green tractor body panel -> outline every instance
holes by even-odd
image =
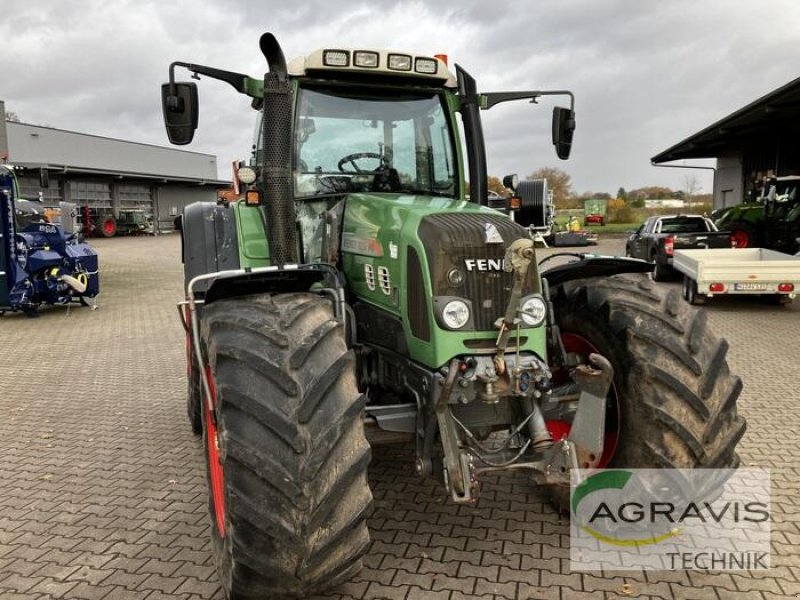
[[[235,202],[234,207],[236,217],[240,267],[245,268],[255,268],[269,266],[269,248],[261,213],[258,207],[247,206],[244,202]]]
[[[437,322],[435,304],[443,283],[434,281],[428,261],[429,244],[419,234],[425,218],[457,215],[459,222],[470,214],[493,223],[499,218],[515,227],[507,217],[489,208],[465,201],[438,197],[389,194],[354,194],[347,197],[342,238],[343,270],[352,292],[359,300],[400,318],[409,358],[429,368],[439,368],[456,356],[475,353],[477,349],[490,350],[497,337],[496,328],[477,329],[477,323],[468,331],[448,331]],[[546,361],[545,327],[521,329],[521,337],[526,340],[520,347],[521,351],[532,351]],[[507,277],[506,273],[464,272],[465,277]],[[504,314],[506,306],[496,300],[491,308],[497,319]],[[449,258],[452,268],[464,268],[457,259]],[[468,294],[454,292],[448,297]],[[508,291],[508,284],[504,290],[504,301]],[[421,307],[415,314],[414,307]]]
[[[745,222],[755,225],[761,222],[764,217],[764,204],[757,204],[750,203],[734,206],[724,212],[723,215],[715,222],[719,229],[724,230],[726,225],[730,223]]]
[[[467,201],[438,197],[395,194],[350,194],[345,201],[342,236],[342,268],[354,297],[400,322],[405,347],[411,360],[432,369],[440,368],[454,357],[491,349],[497,337],[497,329],[493,328],[449,331],[437,322],[431,301],[434,297],[435,286],[427,260],[426,243],[420,236],[420,226],[426,217],[437,215],[473,215],[511,221],[506,216],[491,209]],[[235,203],[240,265],[243,269],[270,266],[268,245],[260,211],[241,202]],[[533,352],[546,361],[546,328],[521,328],[520,352]],[[416,317],[427,321],[416,331],[412,330],[410,312],[422,296],[427,310]],[[415,279],[409,264],[410,253],[417,256],[419,277]],[[505,305],[495,303],[492,309],[498,319],[504,314]]]

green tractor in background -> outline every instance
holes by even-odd
[[[453,503],[473,503],[484,473],[523,470],[561,506],[568,497],[571,471],[617,465],[632,467],[731,467],[739,463],[734,449],[746,426],[735,410],[742,383],[726,364],[727,343],[709,332],[705,316],[684,303],[674,289],[665,296],[649,281],[643,261],[586,255],[541,271],[529,232],[488,206],[486,162],[480,112],[502,102],[571,93],[540,91],[478,93],[475,80],[458,65],[453,75],[443,59],[384,50],[329,48],[287,63],[276,39],[267,32],[259,43],[270,68],[263,78],[182,62],[173,63],[162,93],[165,122],[171,143],[189,144],[199,121],[196,83],[175,81],[175,68],[224,81],[250,98],[259,117],[253,158],[236,173],[241,200],[190,204],[183,215],[182,238],[186,286],[185,314],[189,368],[189,416],[204,440],[214,552],[223,589],[229,598],[302,597],[343,582],[357,572],[369,544],[367,521],[372,501],[367,475],[371,444],[407,442],[415,445],[418,476],[438,475]],[[553,111],[553,141],[559,158],[568,158],[574,127],[573,105]],[[515,180],[515,193],[523,199],[533,191]]]
[[[713,215],[715,223],[720,230],[730,231],[737,248],[762,247],[790,254],[800,253],[800,176],[767,177],[756,191],[757,195],[752,201],[720,210]]]

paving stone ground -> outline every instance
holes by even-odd
[[[221,599],[210,550],[201,443],[190,432],[186,418],[183,340],[174,303],[181,298],[180,250],[176,235],[96,241],[102,264],[100,310],[45,308],[38,320],[12,314],[0,318],[0,457],[0,600],[60,598],[96,600]],[[573,574],[568,569],[568,526],[521,477],[497,477],[485,484],[476,507],[458,507],[447,501],[437,482],[415,478],[409,452],[402,448],[376,449],[370,475],[377,508],[370,521],[373,542],[360,575],[328,596],[334,598],[470,599],[709,598],[714,600],[792,598],[800,596],[800,362],[800,304],[782,308],[736,299],[715,302],[708,310],[713,328],[731,341],[730,365],[746,382],[739,408],[750,424],[739,450],[745,464],[772,468],[773,505],[772,568],[769,572],[712,573],[694,572],[660,572],[637,576]],[[620,252],[621,242],[602,243],[600,250]]]

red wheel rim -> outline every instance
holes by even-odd
[[[109,219],[110,220],[106,220],[103,224],[103,230],[106,235],[110,236],[114,234],[115,230],[115,225],[113,221]]]
[[[208,402],[204,402],[206,441],[210,485],[216,525],[220,536],[225,537],[225,514],[224,481],[223,469],[219,453],[217,430],[216,425],[209,409]],[[206,373],[212,402],[215,407],[217,402],[215,382],[210,367],[206,367]]]
[[[750,236],[747,231],[740,230],[736,230],[732,232],[732,237],[735,243],[737,248],[749,248]]]
[[[602,454],[595,468],[604,468],[609,464],[615,453],[618,445],[620,420],[618,395],[614,383],[610,391],[613,396],[617,414],[617,428],[611,432],[606,428]],[[587,357],[592,353],[599,353],[596,347],[581,335],[570,333],[562,333],[561,338],[566,352],[579,354]],[[563,420],[547,420],[546,425],[554,441],[558,441],[567,437],[571,429],[571,423]],[[556,381],[560,379],[556,373]]]

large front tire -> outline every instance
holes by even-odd
[[[354,575],[361,568],[361,557],[370,542],[366,522],[372,500],[366,474],[371,452],[364,436],[362,417],[364,402],[356,387],[353,353],[347,349],[341,323],[332,317],[331,302],[313,294],[287,294],[222,300],[204,307],[201,324],[202,338],[208,355],[216,418],[206,438],[206,456],[209,467],[210,503],[213,542],[218,571],[226,597],[233,599],[268,598],[301,598],[330,587]]]
[[[555,315],[562,334],[578,335],[611,361],[615,371],[613,389],[608,402],[618,404],[608,412],[617,419],[614,451],[609,455],[608,466],[634,468],[734,468],[740,463],[735,449],[745,430],[744,418],[738,416],[736,403],[742,389],[741,379],[730,373],[726,359],[728,342],[709,331],[705,313],[687,305],[674,288],[665,293],[644,275],[619,275],[609,278],[568,282],[558,289],[554,297]]]

